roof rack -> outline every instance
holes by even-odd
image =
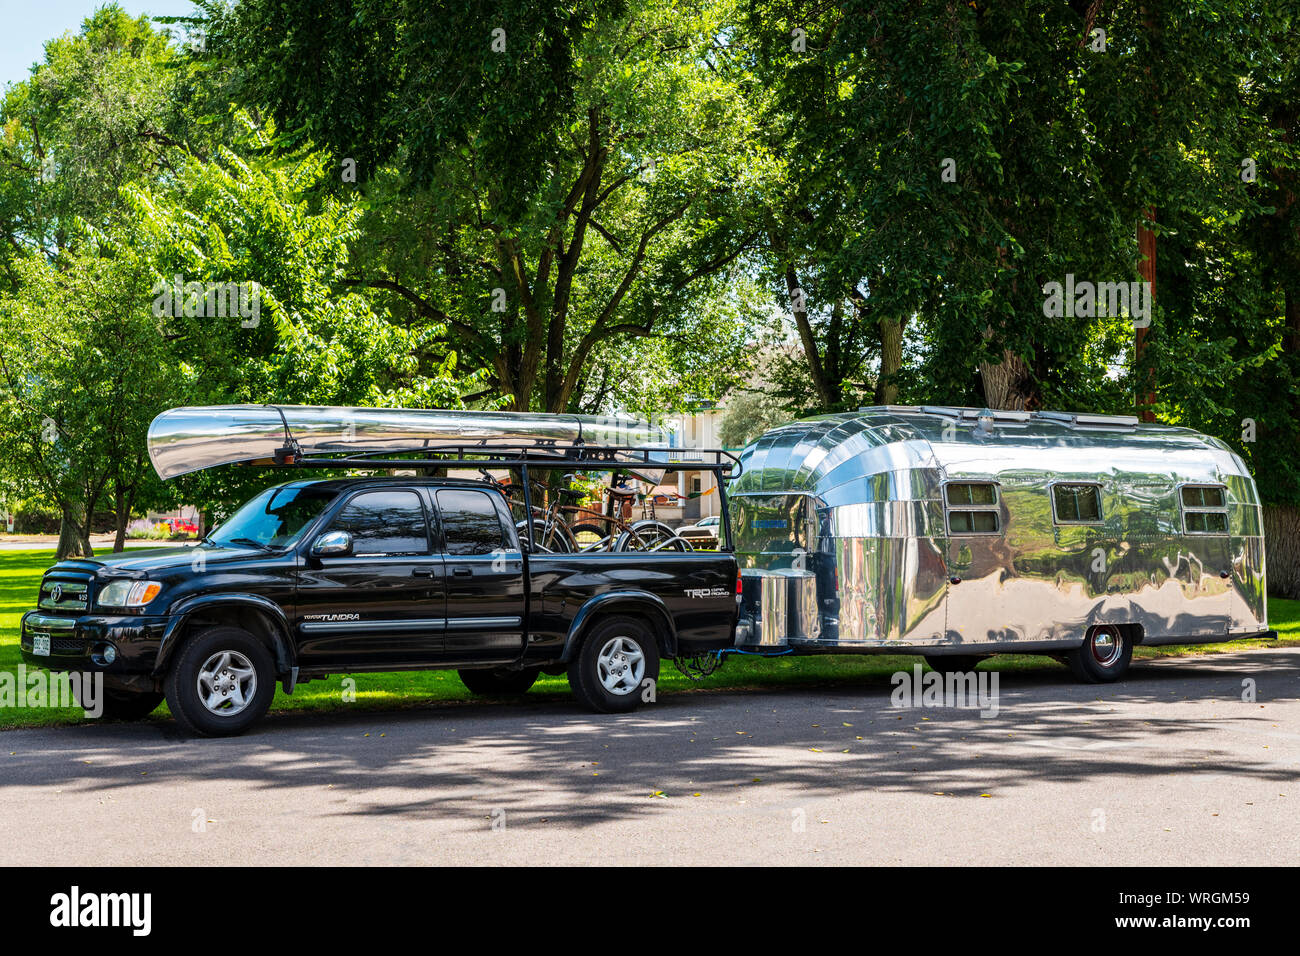
[[[649,472],[694,470],[715,472],[719,478],[727,480],[740,476],[743,466],[736,455],[724,449],[686,449],[626,446],[548,444],[544,446],[421,445],[408,448],[359,453],[343,456],[278,454],[268,459],[257,459],[236,463],[244,466],[353,469],[360,468],[541,468],[549,470],[572,468],[579,470]]]
[[[1140,421],[1136,416],[1049,411],[1036,411],[1031,414],[1035,419],[1059,422],[1071,427],[1091,427],[1136,428]]]

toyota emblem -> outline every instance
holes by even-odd
[[[61,602],[63,594],[63,590],[61,584],[55,584],[52,590],[51,595],[53,603],[57,604]]]

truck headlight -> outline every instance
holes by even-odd
[[[146,605],[156,597],[162,588],[159,582],[122,580],[110,583],[100,591],[96,600],[99,605],[109,607],[136,607]]]

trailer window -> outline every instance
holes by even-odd
[[[743,553],[785,553],[797,551],[812,551],[816,542],[815,516],[812,501],[805,495],[792,495],[752,496],[747,495],[732,497],[735,517],[734,529],[737,550]]]
[[[1058,523],[1097,523],[1101,522],[1100,505],[1100,488],[1093,484],[1054,484],[1053,489],[1053,500],[1055,519]]]
[[[1181,500],[1185,532],[1203,534],[1226,534],[1228,530],[1228,521],[1225,490],[1222,486],[1189,485],[1181,487]]]
[[[997,485],[991,483],[961,482],[946,485],[946,501],[948,508],[948,528],[950,534],[991,534],[1000,531],[1000,513],[998,507]]]

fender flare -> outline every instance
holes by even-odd
[[[289,673],[297,662],[296,648],[290,637],[290,626],[282,609],[272,601],[262,596],[236,593],[214,593],[183,600],[171,609],[152,674],[159,677],[165,674],[188,623],[197,613],[227,609],[253,612],[263,618],[268,625],[265,637],[269,640],[275,658],[278,676]]]
[[[661,657],[667,659],[677,656],[677,634],[673,619],[662,599],[647,591],[623,590],[603,593],[591,598],[580,608],[569,629],[560,658],[562,663],[569,664],[576,655],[583,638],[592,625],[604,616],[630,612],[647,618],[651,625]]]

